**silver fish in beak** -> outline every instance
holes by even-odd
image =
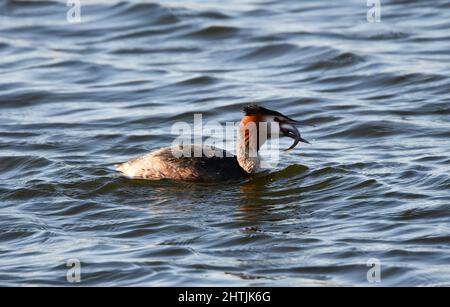
[[[282,123],[280,123],[280,130],[283,134],[284,135],[293,139],[294,139],[294,143],[287,149],[284,151],[288,151],[296,147],[299,142],[310,144],[310,142],[302,138],[300,133],[298,130],[292,123],[298,123],[297,121],[289,120],[289,121]]]

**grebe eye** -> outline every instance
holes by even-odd
[[[274,119],[275,122],[280,122],[280,121],[276,116]]]

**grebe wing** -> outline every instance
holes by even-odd
[[[146,155],[127,162],[117,166],[116,169],[125,175],[132,178],[155,179],[190,180],[197,181],[224,180],[236,179],[245,177],[246,173],[239,165],[235,156],[225,150],[206,145],[181,145],[179,146],[167,147],[157,150]]]

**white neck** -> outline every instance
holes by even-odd
[[[240,166],[249,174],[258,172],[260,169],[260,157],[258,151],[258,139],[257,135],[258,131],[256,125],[247,125],[243,122],[241,122],[238,128],[236,149],[237,159]],[[247,139],[246,136],[246,130],[247,132]],[[251,128],[254,127],[254,129]]]

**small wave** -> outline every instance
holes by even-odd
[[[375,82],[381,85],[391,86],[412,85],[421,85],[425,83],[430,83],[445,80],[448,78],[447,76],[435,74],[415,73],[410,73],[406,74],[398,75],[383,74],[382,76],[378,76],[377,80]]]
[[[201,49],[194,47],[183,47],[173,47],[169,48],[165,47],[156,48],[148,47],[130,47],[114,49],[110,54],[125,55],[154,54],[159,53],[164,54],[168,54],[172,53],[176,54],[191,53],[197,53],[201,51]]]
[[[222,20],[231,18],[230,16],[223,12],[213,11],[204,11],[200,12],[196,12],[195,16],[194,14],[193,16],[202,18],[215,19]]]
[[[443,234],[445,235],[437,236],[428,236],[415,238],[405,241],[406,244],[418,244],[429,245],[444,244],[448,244],[450,241],[450,236]],[[444,209],[448,211],[448,208]]]
[[[229,38],[235,36],[240,31],[238,28],[227,26],[209,26],[207,27],[187,34],[183,36],[189,38],[213,39],[220,39]]]
[[[402,39],[409,38],[411,35],[407,33],[403,32],[390,31],[390,32],[385,33],[381,33],[370,35],[368,37],[369,40],[389,40]]]
[[[22,132],[18,131],[8,132],[4,131],[0,131],[0,136],[1,138],[22,139],[31,138],[39,136],[40,134],[32,132],[28,132],[24,131]]]
[[[366,59],[362,56],[360,56],[354,53],[348,52],[343,52],[345,53],[340,53],[330,58],[318,61],[307,66],[304,70],[309,71],[319,70],[326,69],[324,70],[341,68],[355,65],[366,62]]]
[[[175,33],[180,30],[185,28],[185,26],[177,25],[161,28],[156,28],[153,26],[147,27],[140,29],[133,28],[129,30],[125,31],[118,32],[118,34],[113,34],[104,39],[100,41],[103,42],[120,41],[124,39],[128,39],[149,38],[159,36],[163,36],[168,35],[172,33]],[[132,46],[127,48],[133,48]],[[139,48],[145,48],[144,46]]]
[[[31,172],[39,170],[48,167],[53,163],[51,161],[43,157],[35,156],[2,156],[0,159],[0,175],[5,179],[13,177],[25,177]]]
[[[0,52],[3,52],[9,48],[11,48],[11,45],[8,44],[3,42],[0,42]]]
[[[242,50],[236,50],[235,52],[242,53],[244,54],[235,58],[236,61],[260,61],[273,59],[278,57],[285,56],[291,54],[299,54],[300,52],[298,47],[293,44],[284,43],[282,44],[273,44],[265,45],[258,47],[249,48]]]
[[[213,77],[207,76],[200,76],[196,77],[190,78],[189,79],[181,81],[176,83],[176,86],[196,86],[201,85],[205,86],[206,85],[210,85],[215,84],[221,80],[218,79]]]
[[[3,0],[0,5],[5,12],[9,14],[20,15],[28,15],[33,13],[38,14],[47,12],[53,8],[55,8],[60,4],[56,1],[49,1],[43,0],[37,1],[23,0],[25,1],[15,0]]]
[[[358,124],[349,125],[344,129],[338,132],[330,134],[323,138],[340,138],[344,137],[355,138],[366,138],[381,137],[385,137],[403,134],[408,134],[419,129],[415,126],[397,122],[389,121],[368,121],[370,122],[356,123]]]
[[[447,162],[448,156],[438,155],[424,155],[426,156],[419,157],[414,160],[414,162],[420,162],[418,163],[429,162],[434,162],[443,164]]]
[[[176,14],[174,9],[168,8],[156,3],[141,3],[119,2],[112,7],[108,8],[108,12],[113,12],[103,17],[102,20],[109,21],[113,18],[117,20],[123,19],[128,21],[130,20],[145,20],[148,25],[148,23],[160,25],[174,24],[180,21]]]

